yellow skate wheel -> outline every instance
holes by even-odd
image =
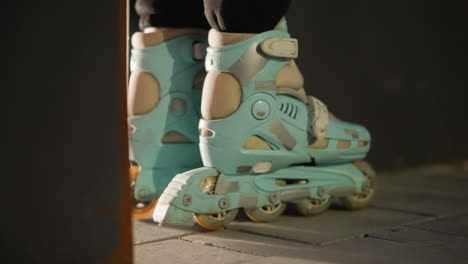
[[[140,168],[136,163],[131,161],[130,163],[129,174],[130,178],[130,182],[133,184],[136,180],[138,174],[140,170]]]
[[[273,205],[266,205],[261,208],[249,209],[244,209],[244,210],[246,214],[252,221],[257,222],[270,222],[272,221],[278,217],[283,214],[286,208],[286,204],[281,202],[281,203]]]
[[[226,211],[214,214],[194,214],[194,220],[197,224],[205,229],[210,230],[219,230],[224,228],[228,224],[233,221],[238,213],[238,209],[234,209],[232,210]],[[217,175],[215,176],[211,176],[204,179],[200,182],[200,188],[203,194],[213,195],[218,177]]]
[[[323,199],[306,199],[302,200],[292,203],[292,204],[295,209],[297,213],[303,216],[311,216],[320,214],[326,210],[330,207],[332,200],[330,196],[329,198]]]
[[[141,202],[135,201],[132,210],[132,217],[135,219],[140,219],[145,217],[151,214],[154,210],[157,204],[158,200],[153,200],[151,201],[145,202]]]
[[[359,193],[352,195],[344,197],[339,198],[340,203],[345,209],[352,210],[358,210],[366,207],[370,203],[374,196],[376,188],[377,182],[376,172],[368,162],[361,160],[353,162],[353,165],[361,171],[367,178],[368,182],[363,193]]]
[[[152,213],[157,204],[157,200],[145,201],[147,202],[136,201],[133,196],[134,186],[136,182],[140,168],[140,166],[134,161],[130,161],[130,165],[129,174],[131,186],[132,200],[133,201],[132,206],[132,217],[135,219],[140,219],[145,217]]]
[[[238,212],[238,209],[234,209],[232,210],[231,210],[215,214],[194,214],[194,219],[197,224],[204,228],[208,230],[218,230],[222,229],[228,224],[235,219],[236,216]]]

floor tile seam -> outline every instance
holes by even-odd
[[[380,231],[396,229],[407,224],[399,224],[397,225],[392,225],[385,227],[375,229],[367,232],[350,235],[336,238],[328,241],[322,242],[312,242],[300,240],[293,239],[281,236],[275,235],[269,235],[262,233],[246,230],[238,229],[232,230],[234,231],[251,234],[282,240],[299,244],[313,246],[317,248],[321,247],[325,247],[343,242],[351,240],[362,239],[367,237],[372,234]]]
[[[429,223],[434,221],[447,219],[449,218],[463,216],[468,215],[468,209],[457,212],[441,214],[439,215],[429,216],[421,219],[415,220],[402,224],[396,226],[394,227],[403,226],[412,226],[418,224],[425,223]]]
[[[185,237],[181,237],[177,239],[180,241],[184,241],[185,242],[197,244],[208,247],[212,247],[226,250],[238,253],[255,256],[261,256],[265,257],[266,255],[261,254],[254,252],[246,251],[229,247],[225,246],[218,245],[213,243],[201,241],[195,241],[188,239],[185,238]]]
[[[255,246],[270,247],[279,247],[288,249],[292,248],[296,249],[296,248],[305,246],[305,245],[297,243],[293,243],[296,245],[290,246],[277,245],[282,243],[287,242],[291,244],[291,242],[280,239],[273,238],[260,235],[254,235],[263,238],[273,239],[278,240],[277,243],[279,244],[272,243],[270,240],[270,243],[266,242],[258,242],[247,240],[238,239],[229,237],[230,238],[217,237],[213,237],[209,236],[204,238],[208,239],[212,238],[217,239],[224,239],[230,242],[247,244]],[[203,234],[197,234],[195,235],[191,235],[184,238],[189,239],[193,237],[197,238],[196,237]],[[231,232],[235,233],[239,233],[240,235],[247,234],[246,232],[241,232],[230,230]],[[194,242],[197,239],[193,239]]]
[[[432,244],[428,244],[423,242],[423,243],[414,242],[410,241],[406,241],[398,239],[383,236],[373,235],[369,235],[365,238],[380,240],[384,241],[393,242],[404,246],[408,246],[418,248],[424,248],[428,250],[434,251],[435,250],[445,254],[447,254],[447,252],[459,252],[459,250],[458,249],[448,248],[439,248],[441,247],[434,248]]]
[[[405,223],[387,227],[385,228],[380,229],[376,229],[365,234],[364,234],[363,238],[370,238],[391,240],[393,239],[387,239],[380,236],[376,235],[377,232],[388,230],[392,231],[397,230],[407,229],[410,228],[414,228],[416,224],[427,223],[438,220],[446,219],[448,218],[462,216],[468,214],[468,210],[460,213],[455,213],[436,216],[423,218],[418,220],[412,221]],[[346,239],[344,240],[337,240],[336,244],[342,241],[346,241]],[[411,243],[407,243],[405,244],[409,244]],[[397,242],[397,240],[394,241]]]
[[[290,238],[278,235],[266,234],[258,232],[248,230],[240,229],[229,229],[228,227],[228,230],[237,232],[242,233],[250,234],[251,235],[255,235],[263,237],[277,239],[277,240],[286,241],[290,243],[294,243],[302,245],[315,246],[321,246],[319,245],[321,244],[312,242],[301,240]]]
[[[376,229],[371,231],[359,234],[352,235],[350,236],[346,236],[329,241],[317,243],[313,244],[314,243],[307,243],[313,245],[320,247],[321,246],[328,246],[351,240],[361,239],[369,237],[374,237],[373,233],[374,234],[380,231],[390,230],[394,230],[403,227],[412,226],[413,224],[430,222],[433,221],[453,217],[460,216],[464,215],[468,213],[468,211],[466,212],[448,214],[436,216],[430,216],[420,219],[401,224],[389,226],[381,228]]]
[[[417,230],[426,231],[438,234],[444,235],[448,237],[451,237],[464,239],[468,239],[468,235],[459,235],[454,233],[448,232],[446,232],[429,228],[425,227],[417,226],[408,226],[408,228]]]
[[[135,243],[134,242],[133,246],[136,246],[148,244],[160,242],[171,240],[177,240],[184,237],[196,234],[198,234],[198,232],[192,232],[188,233],[177,235],[170,236],[158,239],[151,240]]]
[[[290,242],[305,245],[309,245],[317,247],[331,245],[350,240],[357,239],[361,239],[380,231],[376,229],[370,232],[344,237],[329,241],[316,243],[312,242],[294,239],[276,235],[269,235],[257,232],[244,230],[240,229],[228,229],[228,230],[256,235]],[[435,216],[430,216],[420,219],[401,224],[396,225],[383,228],[381,230],[388,230],[397,229],[403,227],[409,227],[414,226],[417,224],[432,222],[433,221],[445,219],[453,217],[463,216],[468,214],[468,209],[458,213],[454,213]],[[186,241],[191,241],[189,240],[184,240],[181,238],[188,236],[199,234],[199,232],[191,232],[184,234],[172,236],[159,239],[146,241],[133,244],[135,246],[147,244],[154,243],[176,239]],[[386,208],[381,210],[387,210]]]
[[[366,238],[382,240],[387,241],[393,242],[405,245],[416,246],[421,246],[420,244],[416,243],[407,242],[402,240],[390,238],[389,237],[381,236],[373,234],[368,234],[364,237]]]
[[[342,237],[328,241],[318,243],[318,246],[323,247],[327,247],[333,245],[338,244],[342,242],[353,240],[357,240],[362,239],[368,236],[368,233],[361,233],[359,234],[358,234],[347,236]]]
[[[418,211],[409,210],[391,207],[382,206],[374,205],[367,207],[373,209],[389,211],[402,213],[416,215],[416,216],[431,217],[436,217],[437,215],[427,213]]]

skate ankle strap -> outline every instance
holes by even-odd
[[[206,53],[207,44],[206,42],[198,41],[194,43],[192,47],[193,51],[193,59],[197,61],[202,61],[205,59],[206,55],[207,51]]]
[[[269,56],[276,57],[294,59],[298,58],[298,40],[293,38],[286,38],[274,37],[266,39],[260,44],[260,48],[263,53]]]

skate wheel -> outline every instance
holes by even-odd
[[[238,209],[231,210],[214,214],[194,214],[194,220],[197,224],[205,229],[210,230],[219,230],[224,228],[228,224],[235,219],[238,212]],[[218,176],[212,176],[206,178],[200,182],[200,186],[202,193],[210,195],[214,193]]]
[[[215,214],[194,214],[194,219],[197,224],[204,228],[208,230],[218,230],[222,229],[228,224],[235,219],[236,216],[238,212],[238,209],[235,209]]]
[[[368,188],[367,188],[366,192],[339,198],[341,205],[345,208],[349,210],[358,210],[363,208],[367,206],[373,198],[375,194],[375,190],[377,182],[376,176],[376,172],[368,162],[362,160],[353,162],[353,165],[361,171],[367,178],[369,182]]]
[[[136,219],[140,219],[145,217],[149,215],[153,211],[157,204],[157,200],[153,200],[145,202],[136,201],[132,194],[133,199],[132,218]],[[129,173],[132,192],[133,194],[134,188],[134,186],[137,179],[140,168],[138,164],[134,161],[130,161],[130,166]]]
[[[140,219],[145,217],[151,214],[154,210],[157,204],[158,200],[151,200],[153,201],[143,202],[139,202],[135,201],[132,210],[132,217],[135,219]]]
[[[329,198],[323,199],[306,199],[292,203],[292,204],[297,212],[299,214],[303,216],[310,216],[317,215],[323,212],[329,208],[331,204],[332,200],[330,196]]]
[[[137,177],[140,170],[140,168],[136,162],[132,161],[130,161],[130,166],[129,170],[130,182],[133,184],[136,180]]]
[[[244,210],[246,214],[252,221],[257,222],[270,222],[277,218],[278,217],[283,214],[286,208],[286,204],[281,202],[281,203],[274,205],[265,205],[265,206],[261,208],[249,209],[244,209]]]

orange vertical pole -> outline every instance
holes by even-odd
[[[128,144],[127,113],[127,100],[126,96],[127,92],[128,76],[128,44],[129,10],[129,0],[119,0],[118,19],[118,28],[119,42],[117,43],[119,55],[119,86],[118,88],[120,95],[120,141],[122,152],[120,158],[121,172],[119,176],[121,197],[119,203],[119,227],[120,233],[119,238],[120,242],[118,251],[113,256],[109,263],[133,263],[132,240],[131,205],[130,196],[131,198],[129,175]]]

